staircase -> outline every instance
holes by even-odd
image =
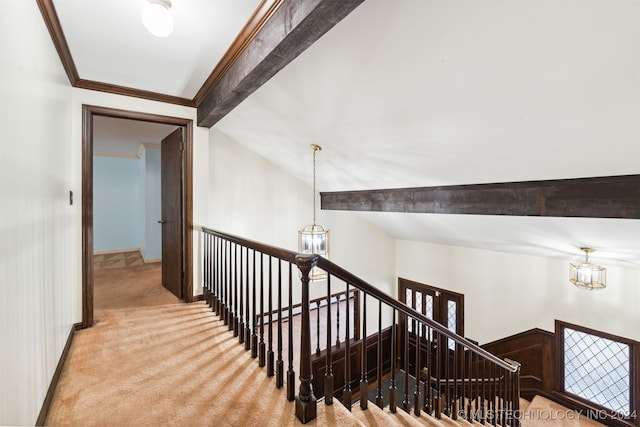
[[[327,407],[339,414],[341,406],[351,411],[351,419],[369,425],[464,425],[476,423],[518,427],[519,395],[519,364],[501,360],[328,260],[316,255],[304,255],[204,228],[204,299],[222,323],[269,378],[274,377],[276,389],[285,388],[287,401],[295,403],[295,417],[304,424],[318,419],[322,424]],[[310,283],[309,274],[315,267],[327,272],[326,282]],[[338,289],[346,295],[345,313],[340,319],[341,305],[333,292]],[[375,389],[375,403],[362,398],[356,406],[353,401],[369,394],[371,388]],[[349,302],[354,291],[359,296],[353,308]],[[322,322],[319,316],[320,301],[325,298]],[[310,317],[315,305],[317,317],[314,328]],[[327,296],[311,302],[311,293]],[[300,318],[298,331],[294,325],[294,316]],[[312,354],[312,336],[317,350]],[[320,352],[320,340],[325,342],[324,350]],[[398,382],[403,383],[403,390],[398,390]],[[321,325],[330,325],[321,331]]]

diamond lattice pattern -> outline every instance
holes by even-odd
[[[564,328],[564,367],[565,387],[566,391],[579,396],[620,413],[627,413],[630,409],[630,352],[629,345],[571,329]]]
[[[457,307],[456,302],[452,300],[447,300],[447,325],[448,329],[452,332],[457,333],[456,326],[457,311]],[[455,347],[455,341],[449,338],[448,343],[448,348],[454,351]]]

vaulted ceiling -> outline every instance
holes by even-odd
[[[318,187],[323,192],[578,178],[640,174],[640,3],[620,0],[490,1],[460,0],[381,0],[351,1],[347,15],[317,41],[308,37],[309,48],[286,59],[286,67],[258,75],[253,93],[226,93],[240,105],[228,104],[214,120],[211,111],[228,101],[217,97],[202,111],[207,96],[241,58],[246,43],[280,10],[285,21],[272,21],[274,28],[296,21],[296,13],[305,13],[286,1],[172,0],[176,23],[175,33],[167,39],[157,39],[144,31],[138,14],[146,0],[38,0],[47,17],[55,10],[76,72],[69,77],[75,86],[152,98],[199,107],[199,117],[302,180],[310,182],[310,143],[320,143]],[[592,259],[606,263],[640,268],[640,222],[636,219],[566,218],[530,216],[456,215],[385,212],[360,212],[362,216],[399,238],[577,260],[580,245],[598,248]],[[330,0],[316,0],[302,3],[338,4]],[[290,17],[283,10],[296,12]]]

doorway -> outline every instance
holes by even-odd
[[[82,328],[91,327],[94,319],[94,278],[93,257],[94,253],[93,216],[93,145],[94,117],[99,116],[135,120],[172,125],[180,127],[182,140],[180,162],[177,166],[178,178],[181,182],[176,194],[171,194],[174,205],[178,205],[181,215],[176,225],[177,235],[183,249],[165,258],[163,253],[163,271],[166,263],[180,266],[177,285],[174,292],[186,302],[193,302],[193,280],[192,229],[192,169],[193,123],[191,119],[166,116],[102,107],[83,105],[82,138],[83,151],[82,158],[82,302],[83,313]]]
[[[398,278],[398,292],[399,300],[425,316],[439,323],[451,331],[461,336],[464,336],[464,295],[459,293],[425,284]],[[415,331],[413,322],[407,320],[406,316],[400,316],[399,321],[398,347],[401,351],[400,358],[404,367],[404,347],[399,343],[405,343],[405,333],[409,344],[409,356],[408,365],[411,373],[415,370],[414,362],[416,345],[420,344],[422,363],[426,363],[427,359],[440,360],[440,375],[444,378],[450,377],[455,370],[454,365],[462,361],[455,361],[455,341],[436,333],[432,330]],[[436,366],[434,362],[430,362],[430,366]]]

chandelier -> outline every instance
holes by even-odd
[[[570,263],[569,278],[570,282],[579,288],[591,290],[596,289],[602,289],[606,287],[606,268],[599,265],[589,263],[589,254],[595,250],[591,248],[583,247],[581,249],[585,254],[585,263]]]
[[[322,149],[318,144],[310,144],[313,151],[313,223],[306,226],[298,232],[298,251],[303,254],[317,254],[327,259],[329,255],[329,230],[316,223],[316,201],[317,197],[316,186],[316,153]],[[315,266],[309,274],[310,281],[314,281],[326,279],[327,275],[325,271]]]

